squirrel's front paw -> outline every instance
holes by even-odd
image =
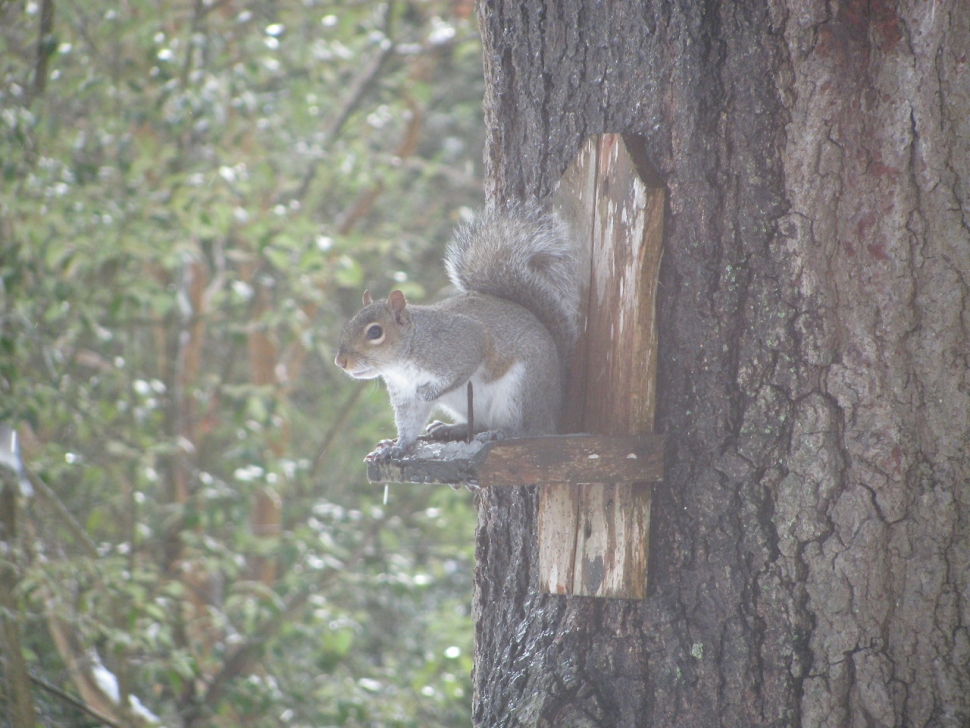
[[[393,439],[384,439],[378,442],[374,450],[365,456],[364,461],[368,462],[386,460],[400,457],[406,449],[397,446],[397,440]]]
[[[432,439],[440,441],[448,441],[463,440],[467,438],[467,423],[451,424],[436,420],[427,425],[426,432]]]
[[[390,448],[389,459],[400,459],[406,456],[411,450],[411,446],[401,446],[395,445]]]

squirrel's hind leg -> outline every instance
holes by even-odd
[[[426,430],[429,437],[434,440],[443,441],[453,441],[466,440],[468,436],[468,423],[463,423],[451,424],[443,422],[439,420],[435,420],[428,424]]]
[[[427,434],[431,439],[441,441],[460,441],[468,439],[468,423],[451,424],[436,420],[427,425]],[[482,431],[475,434],[474,439],[480,442],[489,442],[503,440],[512,435],[508,430],[500,428]]]
[[[481,442],[485,442],[500,441],[512,436],[506,429],[493,429],[480,432],[475,435],[475,440]]]

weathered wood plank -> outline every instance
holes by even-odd
[[[372,483],[419,483],[478,486],[479,477],[478,472],[482,451],[492,444],[475,441],[470,443],[460,442],[439,442],[419,440],[415,445],[411,453],[402,458],[393,460],[366,460],[368,481]]]
[[[540,505],[537,524],[541,587],[545,592],[564,595],[573,594],[573,582],[575,571],[576,540],[579,527],[580,504],[582,485],[574,483],[544,484],[540,491]]]
[[[633,598],[642,598],[646,594],[649,525],[652,492],[648,485],[627,482],[614,484],[583,484],[579,492],[579,509],[574,562],[573,593],[589,596],[603,596]]]
[[[584,413],[580,431],[625,436],[653,430],[656,359],[655,298],[661,251],[664,198],[664,189],[650,189],[644,185],[621,137],[617,135],[603,135],[597,161],[599,182],[596,203],[587,325],[587,372]]]
[[[512,485],[529,485],[539,483],[609,483],[639,480],[652,482],[662,478],[663,437],[655,435],[644,437],[615,437],[568,435],[516,439],[495,443],[488,451],[479,469],[480,486]]]
[[[570,219],[584,222],[592,233],[588,248],[589,287],[585,294],[585,325],[572,363],[566,429],[610,435],[634,435],[652,431],[655,396],[656,349],[655,303],[661,248],[664,201],[664,189],[647,187],[621,136],[603,135],[589,142],[560,181],[555,206],[570,211]],[[538,522],[541,587],[547,592],[625,598],[646,597],[651,489],[636,477],[609,486],[551,485],[541,490]],[[576,532],[573,539],[562,538],[571,523]]]
[[[553,207],[566,222],[576,242],[580,268],[579,277],[582,285],[580,301],[580,308],[584,318],[589,307],[591,268],[591,254],[594,244],[598,157],[599,150],[598,137],[590,137],[560,181],[559,186],[552,200]],[[586,398],[588,335],[584,319],[570,365],[564,419],[559,432],[589,432],[581,428]]]
[[[564,435],[513,439],[489,443],[437,442],[419,441],[413,453],[401,459],[368,461],[368,479],[373,483],[438,483],[487,487],[531,485],[542,483],[605,483],[660,480],[662,474],[663,436],[609,437],[590,435]]]

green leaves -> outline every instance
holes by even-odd
[[[462,209],[480,202],[477,175],[482,144],[480,58],[474,27],[449,4],[314,2],[277,5],[136,1],[114,8],[85,1],[57,5],[44,95],[29,98],[36,69],[37,4],[5,5],[0,36],[0,418],[18,424],[28,466],[49,483],[62,509],[38,498],[25,503],[23,606],[35,634],[33,670],[77,693],[67,665],[94,651],[155,712],[178,723],[270,725],[467,725],[469,708],[470,602],[474,514],[467,495],[418,487],[395,489],[384,507],[383,489],[364,485],[361,459],[378,438],[394,435],[386,395],[376,383],[361,391],[331,364],[337,335],[367,286],[379,296],[399,287],[416,301],[444,285],[440,251]],[[92,559],[62,520],[68,512],[100,549]],[[69,707],[49,705],[54,725],[84,725]],[[55,616],[70,634],[64,641],[51,632]]]

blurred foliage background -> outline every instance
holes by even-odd
[[[366,485],[361,456],[395,429],[382,385],[351,381],[331,363],[341,323],[357,309],[364,287],[381,296],[395,286],[418,299],[434,296],[446,282],[439,256],[451,230],[481,199],[481,53],[470,0],[260,2],[255,0],[0,0],[0,420],[16,428],[34,494],[18,499],[17,539],[4,535],[6,622],[18,622],[37,722],[46,726],[464,726],[469,724],[474,510],[469,493],[419,486],[393,488],[385,506],[382,487]],[[0,721],[11,721],[9,680],[5,680]],[[8,642],[0,671],[12,671]]]

